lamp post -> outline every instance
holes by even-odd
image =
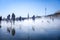
[[[45,15],[46,17],[46,12],[47,8],[45,8]]]

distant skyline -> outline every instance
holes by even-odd
[[[37,15],[35,16],[39,15],[37,16],[41,16],[45,15],[45,8],[47,8],[46,13],[46,15],[52,14],[59,10],[60,10],[60,0],[0,0],[0,16],[6,17],[8,14],[12,15],[10,14],[15,13],[16,17],[22,16],[23,17],[27,17],[28,13],[29,13],[30,16]]]

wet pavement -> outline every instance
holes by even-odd
[[[54,20],[46,18],[39,18],[41,19],[36,19],[34,22],[32,19],[21,21],[15,21],[14,25],[13,23],[11,24],[10,22],[2,21],[1,20],[0,27],[0,40],[59,40],[60,36],[60,19],[54,19]]]

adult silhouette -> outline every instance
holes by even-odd
[[[0,29],[1,27],[2,16],[0,16]]]
[[[33,15],[32,20],[35,20],[35,15]]]
[[[15,15],[16,14],[12,13],[12,17],[13,25],[15,22]]]

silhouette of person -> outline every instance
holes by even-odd
[[[7,17],[7,22],[10,21],[10,13]]]
[[[0,16],[0,21],[2,21],[2,16]]]
[[[35,15],[33,15],[32,20],[35,20]]]
[[[16,14],[12,13],[12,17],[13,25],[15,22],[15,15]]]
[[[1,27],[2,16],[0,16],[0,29]]]
[[[20,22],[22,19],[21,15],[19,18]]]

